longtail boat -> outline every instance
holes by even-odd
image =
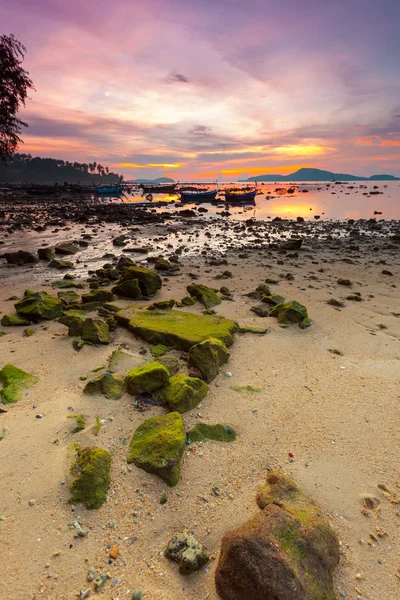
[[[148,183],[142,183],[138,186],[143,190],[143,193],[166,193],[166,194],[174,192],[176,189],[177,183],[168,184],[158,183],[160,184]]]
[[[190,192],[180,191],[181,202],[210,202],[215,200],[218,190],[212,191]]]
[[[95,189],[95,193],[99,195],[117,195],[121,193],[125,187],[124,184],[117,184],[113,185],[109,185],[97,186]]]
[[[225,197],[226,201],[232,204],[236,203],[251,202],[255,202],[255,197],[257,193],[257,190],[254,190],[250,192],[233,192],[225,191]]]

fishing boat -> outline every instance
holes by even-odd
[[[96,190],[94,186],[77,184],[72,184],[68,186],[68,190],[73,193],[92,193],[96,191]]]
[[[180,192],[181,202],[210,202],[215,200],[218,190],[212,191],[187,192],[182,191]]]
[[[161,184],[147,183],[141,183],[138,187],[142,189],[143,193],[163,193],[167,194],[175,192],[177,183],[169,184],[165,184],[159,183]]]
[[[112,185],[108,185],[98,186],[95,189],[95,193],[98,195],[118,195],[122,192],[124,188],[124,184],[116,184]]]
[[[248,202],[255,203],[255,197],[257,193],[257,190],[254,190],[250,192],[232,192],[226,191],[225,196],[226,202],[229,202],[231,204]]]

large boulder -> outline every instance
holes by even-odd
[[[178,374],[171,377],[168,384],[162,389],[160,393],[163,403],[172,411],[176,411],[180,413],[184,413],[196,407],[204,398],[208,392],[208,386],[200,379],[183,374]]]
[[[202,566],[208,562],[209,558],[208,554],[200,542],[191,534],[186,530],[182,531],[182,532],[175,534],[169,542],[165,552],[165,556],[172,561],[177,563],[179,567],[179,572],[183,575],[187,575],[195,571],[199,570]]]
[[[219,370],[219,367],[226,363],[230,356],[230,352],[220,340],[213,338],[204,341],[191,347],[189,353],[189,365],[198,369],[207,383],[211,382],[218,374]]]
[[[21,399],[22,393],[25,388],[34,384],[38,381],[38,377],[34,376],[11,364],[6,364],[0,371],[0,382],[2,386],[0,393],[1,402],[5,404],[10,403],[15,403]]]
[[[25,251],[20,250],[16,252],[3,253],[0,257],[6,259],[7,263],[19,266],[22,266],[26,264],[33,264],[38,262],[38,258],[35,257],[31,252]]]
[[[178,483],[180,476],[180,461],[186,445],[186,434],[183,420],[180,414],[175,411],[166,415],[154,417],[147,419],[136,429],[130,443],[127,461],[146,471],[157,475],[169,485],[174,486]]]
[[[117,295],[123,297],[133,299],[138,299],[143,295],[140,288],[138,279],[130,279],[123,282],[119,283],[112,288],[112,292]]]
[[[129,371],[125,378],[125,382],[129,393],[133,395],[152,392],[162,387],[169,381],[170,375],[166,367],[156,361],[150,363],[133,369]]]
[[[191,297],[194,297],[208,309],[220,304],[221,300],[214,289],[213,289],[201,284],[191,284],[187,286],[187,290]]]
[[[39,319],[51,320],[60,317],[63,311],[63,304],[60,299],[54,297],[44,292],[33,292],[29,290],[26,290],[23,299],[15,303],[15,308],[18,314],[23,316],[32,321]]]
[[[282,324],[298,323],[300,328],[302,329],[311,325],[311,322],[308,316],[307,308],[303,305],[296,301],[289,301],[289,302],[277,304],[270,310],[270,316],[278,317],[278,322]]]
[[[84,322],[81,337],[82,335],[82,340],[95,344],[107,344],[110,342],[109,333],[109,328],[107,324],[100,319],[90,318],[92,317],[87,317]]]
[[[192,346],[210,338],[218,339],[228,346],[233,345],[233,335],[239,328],[238,324],[219,315],[213,315],[203,316],[171,309],[172,310],[147,310],[137,311],[130,320],[127,326],[129,330],[143,339],[153,344],[160,343],[180,350],[189,351]],[[116,318],[118,319],[118,312]]]
[[[154,270],[148,269],[144,267],[134,266],[130,266],[125,269],[121,278],[118,283],[120,284],[132,279],[138,280],[140,289],[143,295],[150,298],[155,295],[162,286],[162,281],[160,275]]]
[[[76,449],[76,456],[71,468],[71,472],[75,477],[71,486],[71,492],[70,503],[83,503],[87,509],[98,509],[105,502],[110,482],[111,455],[104,448],[88,447],[82,448],[78,446]]]
[[[307,600],[335,600],[333,585],[333,573],[339,559],[339,546],[337,538],[326,518],[311,499],[292,481],[281,473],[272,470],[268,475],[266,485],[257,495],[257,502],[261,512],[242,526],[226,534],[222,541],[220,557],[215,576],[217,593],[224,600]]]

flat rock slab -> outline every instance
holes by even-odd
[[[128,324],[128,329],[143,339],[153,344],[163,344],[181,350],[188,351],[192,346],[210,338],[214,338],[221,341],[227,346],[231,346],[234,340],[233,334],[239,329],[238,324],[232,320],[227,319],[219,315],[202,316],[177,310],[144,310],[136,313]]]

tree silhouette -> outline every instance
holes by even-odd
[[[28,72],[21,66],[27,49],[12,35],[0,35],[0,158],[4,163],[14,155],[19,144],[22,140],[19,136],[23,127],[27,127],[26,123],[19,119],[16,116],[21,107],[25,105],[29,88],[34,89],[33,83],[29,76]]]

